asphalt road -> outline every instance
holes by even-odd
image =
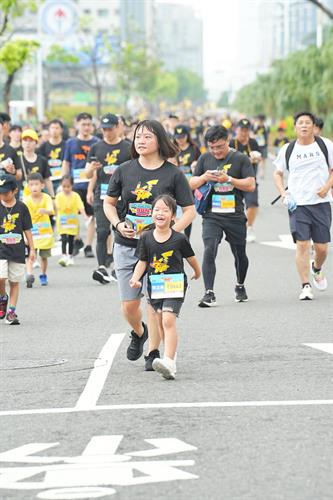
[[[103,286],[90,279],[96,260],[78,257],[74,268],[60,268],[55,257],[50,260],[49,287],[22,288],[18,312],[22,324],[16,327],[0,324],[0,499],[71,499],[75,498],[164,499],[321,500],[333,498],[332,460],[333,430],[332,354],[303,345],[307,343],[332,343],[332,286],[324,293],[316,292],[314,302],[298,301],[299,287],[292,249],[265,245],[264,242],[279,242],[279,236],[288,234],[287,214],[283,206],[270,207],[269,202],[276,194],[268,171],[261,185],[261,209],[256,226],[257,242],[248,246],[250,265],[247,283],[249,302],[238,304],[233,299],[235,276],[230,249],[224,241],[220,247],[216,291],[219,307],[207,310],[198,308],[197,303],[203,293],[202,282],[192,283],[179,322],[180,342],[177,381],[164,381],[155,373],[143,372],[143,358],[133,364],[126,360],[129,328],[121,317],[116,284]],[[200,217],[194,224],[193,245],[201,258]],[[325,270],[332,284],[333,259],[331,251]]]

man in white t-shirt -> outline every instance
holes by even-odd
[[[310,270],[312,275],[314,287],[323,292],[327,287],[327,281],[322,271],[322,267],[326,259],[328,250],[328,244],[331,240],[330,236],[331,218],[332,220],[330,203],[332,199],[331,189],[333,185],[333,143],[328,139],[319,137],[315,138],[314,132],[315,122],[315,116],[309,112],[302,112],[295,115],[294,122],[297,139],[288,159],[291,148],[287,144],[282,147],[274,163],[276,167],[274,174],[274,181],[284,203],[288,207],[291,233],[296,244],[296,264],[302,285],[300,300],[313,300],[313,292],[309,280]],[[310,254],[311,240],[313,241],[315,254],[314,260],[310,264]],[[288,191],[284,188],[284,176],[289,170]]]

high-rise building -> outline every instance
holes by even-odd
[[[154,0],[119,0],[120,4],[119,14],[120,30],[121,38],[122,42],[134,42],[143,40],[150,45],[154,45],[155,33],[154,26],[155,28],[155,4]]]

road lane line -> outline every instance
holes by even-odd
[[[84,389],[75,406],[76,409],[84,410],[94,408],[99,398],[110,370],[117,351],[126,333],[120,333],[118,334],[112,334],[104,346],[95,362],[94,367],[91,373]]]
[[[303,345],[311,348],[315,349],[332,354],[333,354],[333,343],[303,343]]]
[[[303,400],[269,401],[217,402],[203,402],[181,403],[124,404],[114,405],[105,405],[90,407],[55,408],[23,410],[14,410],[0,411],[0,417],[11,416],[32,415],[59,414],[85,412],[130,410],[169,409],[185,409],[226,408],[271,407],[324,406],[333,406],[333,399],[328,400]]]

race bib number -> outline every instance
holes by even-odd
[[[101,184],[100,189],[100,199],[104,200],[107,194],[108,184]]]
[[[106,174],[111,176],[119,166],[120,165],[113,164],[115,165],[105,165],[103,168],[103,172]]]
[[[62,229],[74,229],[78,227],[78,216],[75,214],[70,214],[68,215],[61,215],[59,219],[60,227]]]
[[[89,181],[89,179],[87,179],[85,170],[84,168],[82,169],[74,169],[73,172],[74,183],[90,182]]]
[[[49,222],[41,222],[41,223],[37,223],[33,224],[32,231],[32,235],[35,240],[39,240],[47,238],[51,238],[49,237],[52,236],[52,228]]]
[[[179,273],[177,274],[166,274],[150,275],[149,277],[151,285],[151,299],[177,298],[184,298],[184,274]]]
[[[60,180],[62,177],[62,163],[60,159],[49,159],[48,162],[51,174],[51,179],[52,181],[56,180]]]
[[[212,197],[212,212],[215,213],[235,213],[235,207],[236,205],[235,200],[235,196],[233,195],[217,195],[215,193]]]
[[[22,239],[22,235],[20,234],[12,233],[8,233],[6,234],[1,234],[0,237],[0,242],[4,244],[9,245],[18,244]]]
[[[138,217],[151,217],[152,211],[152,205],[147,203],[130,203],[129,206],[129,213]]]
[[[135,233],[134,239],[138,239],[140,236],[140,234],[145,228],[153,223],[153,221],[152,217],[139,217],[128,215],[127,215],[125,219],[125,223],[127,227],[132,228]]]
[[[265,136],[261,135],[258,135],[256,138],[257,142],[260,147],[264,147],[265,145]]]

